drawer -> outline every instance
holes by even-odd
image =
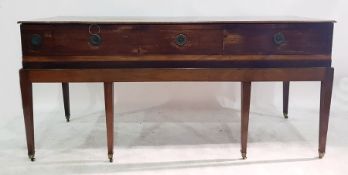
[[[283,55],[281,54],[290,55],[326,54],[331,54],[332,36],[333,24],[329,23],[301,24],[283,24],[231,24],[226,26],[224,34],[223,50],[224,54],[248,54]]]
[[[102,24],[98,25],[80,24],[25,24],[21,26],[22,38],[22,48],[24,56],[103,56],[126,55],[174,55],[176,54],[197,55],[300,55],[331,54],[332,37],[333,23],[292,23],[288,24],[278,23],[274,24],[262,23],[255,24],[243,23],[233,23],[235,24],[214,25],[210,24],[174,25],[160,25]]]
[[[184,29],[179,27],[175,26],[171,28],[154,27],[156,28],[145,29],[141,32],[140,43],[140,54],[193,54],[191,55],[200,54],[204,54],[208,55],[215,54],[222,54],[222,50],[223,42],[222,43],[223,35],[223,30],[219,29],[198,29],[200,28]]]
[[[22,49],[23,55],[48,55],[52,53],[54,48],[53,41],[53,26],[51,25],[47,25],[44,24],[40,25],[21,25],[21,35]]]
[[[54,36],[55,36],[55,46],[57,54],[64,55],[102,55],[125,54],[138,54],[137,33],[133,26],[123,25],[83,25],[67,26],[61,25],[63,26],[57,26]]]
[[[27,26],[22,33],[22,38],[24,38],[24,45],[26,46],[23,50],[24,55],[49,55],[72,56],[76,55],[80,56],[97,55],[119,55],[138,54],[138,38],[137,33],[133,26],[123,25],[95,25],[81,24],[65,25],[57,24],[43,29],[38,26],[34,26],[29,30]],[[32,43],[32,38],[36,36],[44,39],[38,46]]]

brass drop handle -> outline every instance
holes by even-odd
[[[102,37],[100,35],[101,29],[99,25],[97,24],[90,24],[88,29],[89,35],[90,33],[89,39],[89,43],[93,46],[99,46],[102,42]]]
[[[178,34],[175,39],[175,43],[179,46],[183,46],[187,43],[187,39],[186,35],[182,34]]]
[[[99,34],[101,30],[100,26],[97,24],[90,24],[88,30],[89,34],[91,35],[95,34]]]
[[[285,43],[286,41],[286,39],[284,33],[280,32],[279,32],[275,34],[274,33],[273,40],[274,44],[279,45],[281,45]]]

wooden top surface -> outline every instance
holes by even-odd
[[[199,16],[185,17],[187,16],[179,17],[125,17],[101,17],[103,16],[98,17],[86,16],[82,17],[74,16],[59,16],[57,17],[45,18],[29,20],[18,21],[18,23],[38,24],[57,23],[67,24],[71,23],[86,24],[96,23],[101,24],[154,24],[164,24],[187,23],[312,23],[335,22],[334,20],[305,18],[303,17],[235,17],[205,16]]]

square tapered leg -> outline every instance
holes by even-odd
[[[241,150],[242,158],[244,159],[248,158],[246,157],[247,149],[248,131],[249,118],[250,108],[250,102],[251,86],[251,82],[242,82],[241,87]]]
[[[67,83],[63,82],[62,84],[63,98],[64,106],[66,121],[69,122],[70,120],[70,105],[69,90],[69,83]]]
[[[283,114],[285,119],[289,118],[288,117],[288,113],[289,97],[289,92],[290,82],[288,81],[284,81],[283,84]]]
[[[329,117],[331,101],[332,92],[333,80],[334,71],[333,68],[329,68],[326,74],[326,78],[325,79],[321,81],[321,85],[320,106],[320,112],[319,133],[319,148],[318,150],[319,154],[319,158],[323,158],[324,155],[326,150],[326,144],[328,127],[329,121]]]
[[[107,139],[108,157],[110,162],[114,161],[113,160],[113,146],[114,128],[114,99],[113,86],[113,82],[105,82],[104,85],[104,95],[105,103],[106,121],[107,135]]]
[[[36,160],[35,159],[35,153],[34,132],[33,111],[33,105],[32,86],[32,82],[30,82],[28,77],[27,72],[21,70],[20,73],[20,82],[22,101],[24,118],[26,135],[27,146],[29,159],[32,161]]]

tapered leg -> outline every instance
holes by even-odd
[[[251,86],[251,82],[242,82],[241,87],[241,150],[242,158],[244,159],[248,158],[246,157],[247,149],[248,131],[249,118],[250,108],[250,102]]]
[[[319,154],[319,158],[323,158],[323,157],[325,153],[327,136],[328,127],[329,121],[329,117],[331,101],[332,91],[333,81],[334,69],[330,67],[327,72],[326,78],[322,81],[321,82],[321,86],[320,105],[320,113],[319,132],[319,151],[318,149]]]
[[[33,112],[33,107],[32,86],[32,82],[30,82],[27,75],[25,71],[21,70],[20,71],[20,81],[22,100],[23,110],[25,126],[26,134],[27,147],[28,151],[28,155],[30,160],[33,161],[35,160],[35,154],[34,133]]]
[[[64,82],[62,84],[63,96],[64,106],[66,121],[69,122],[70,120],[70,106],[69,91],[69,84]]]
[[[290,82],[288,81],[284,81],[283,84],[283,114],[286,119],[288,118],[288,110],[289,94],[289,88]]]
[[[108,155],[109,161],[112,162],[113,160],[113,146],[114,120],[114,104],[113,95],[114,97],[113,90],[113,83],[111,82],[105,82],[104,85],[104,91],[105,105],[106,117],[107,135],[107,139]]]

